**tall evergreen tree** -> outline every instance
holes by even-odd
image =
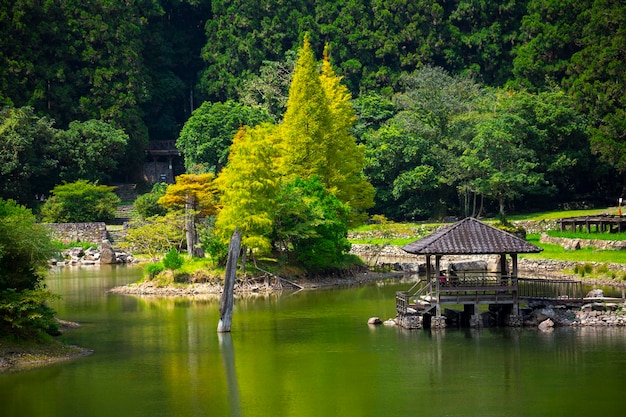
[[[281,174],[293,178],[309,178],[313,176],[318,176],[325,186],[329,187],[329,173],[330,169],[327,159],[328,134],[331,129],[330,111],[326,95],[322,85],[314,55],[310,44],[308,35],[306,35],[295,67],[287,104],[287,108],[280,131],[282,146],[282,155],[279,167]]]
[[[374,189],[363,175],[363,168],[365,164],[365,146],[356,144],[356,140],[351,131],[356,119],[356,113],[351,101],[351,95],[346,86],[341,83],[341,78],[336,75],[330,61],[328,45],[324,51],[324,57],[320,79],[328,103],[330,115],[330,124],[329,129],[326,133],[326,160],[328,172],[327,187],[343,202],[348,202],[352,210],[353,221],[363,216],[365,209],[373,206]]]

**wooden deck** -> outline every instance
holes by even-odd
[[[567,218],[557,220],[561,231],[570,230],[574,232],[578,231],[591,233],[592,231],[602,233],[608,232],[611,233],[620,233],[626,231],[626,216],[608,215],[600,215],[596,216],[586,216]]]

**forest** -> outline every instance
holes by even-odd
[[[283,123],[288,113],[289,88],[303,40],[307,35],[315,58],[326,57],[349,95],[354,114],[350,133],[362,155],[363,175],[376,191],[370,213],[396,220],[415,220],[580,205],[615,205],[626,185],[626,9],[621,0],[341,0],[318,1],[122,0],[0,0],[0,197],[32,206],[33,196],[45,194],[63,182],[86,180],[108,184],[136,181],[149,141],[176,140],[188,173],[217,175],[227,167],[231,145],[240,125],[259,126],[245,135]],[[320,184],[295,182],[291,186],[314,190]]]

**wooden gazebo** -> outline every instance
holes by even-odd
[[[466,306],[466,310],[473,308],[474,320],[478,319],[478,304],[496,304],[511,305],[510,320],[519,320],[518,290],[518,253],[539,253],[542,249],[529,243],[523,239],[482,222],[474,218],[469,217],[442,229],[424,238],[406,245],[402,249],[408,253],[426,256],[426,277],[414,285],[408,292],[397,292],[397,307],[400,323],[409,316],[431,314],[434,309],[436,313],[431,322],[431,327],[445,327],[445,319],[441,314],[441,304],[461,304]],[[441,258],[447,255],[499,255],[499,266],[496,271],[467,271],[445,275],[441,269]],[[510,256],[512,266],[509,271],[507,256]]]

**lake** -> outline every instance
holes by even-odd
[[[64,297],[53,305],[61,319],[81,322],[81,328],[65,333],[63,341],[95,350],[91,356],[20,373],[0,374],[0,417],[82,416],[86,417],[289,416],[401,417],[416,415],[443,416],[623,416],[626,381],[626,328],[560,328],[548,334],[532,329],[447,329],[443,331],[408,330],[387,326],[368,327],[367,319],[373,315],[384,319],[395,316],[395,291],[407,289],[411,283],[388,280],[365,286],[241,298],[235,301],[231,334],[217,335],[219,300],[143,298],[105,293],[109,288],[138,280],[142,270],[133,266],[65,267],[49,272],[48,288]]]

